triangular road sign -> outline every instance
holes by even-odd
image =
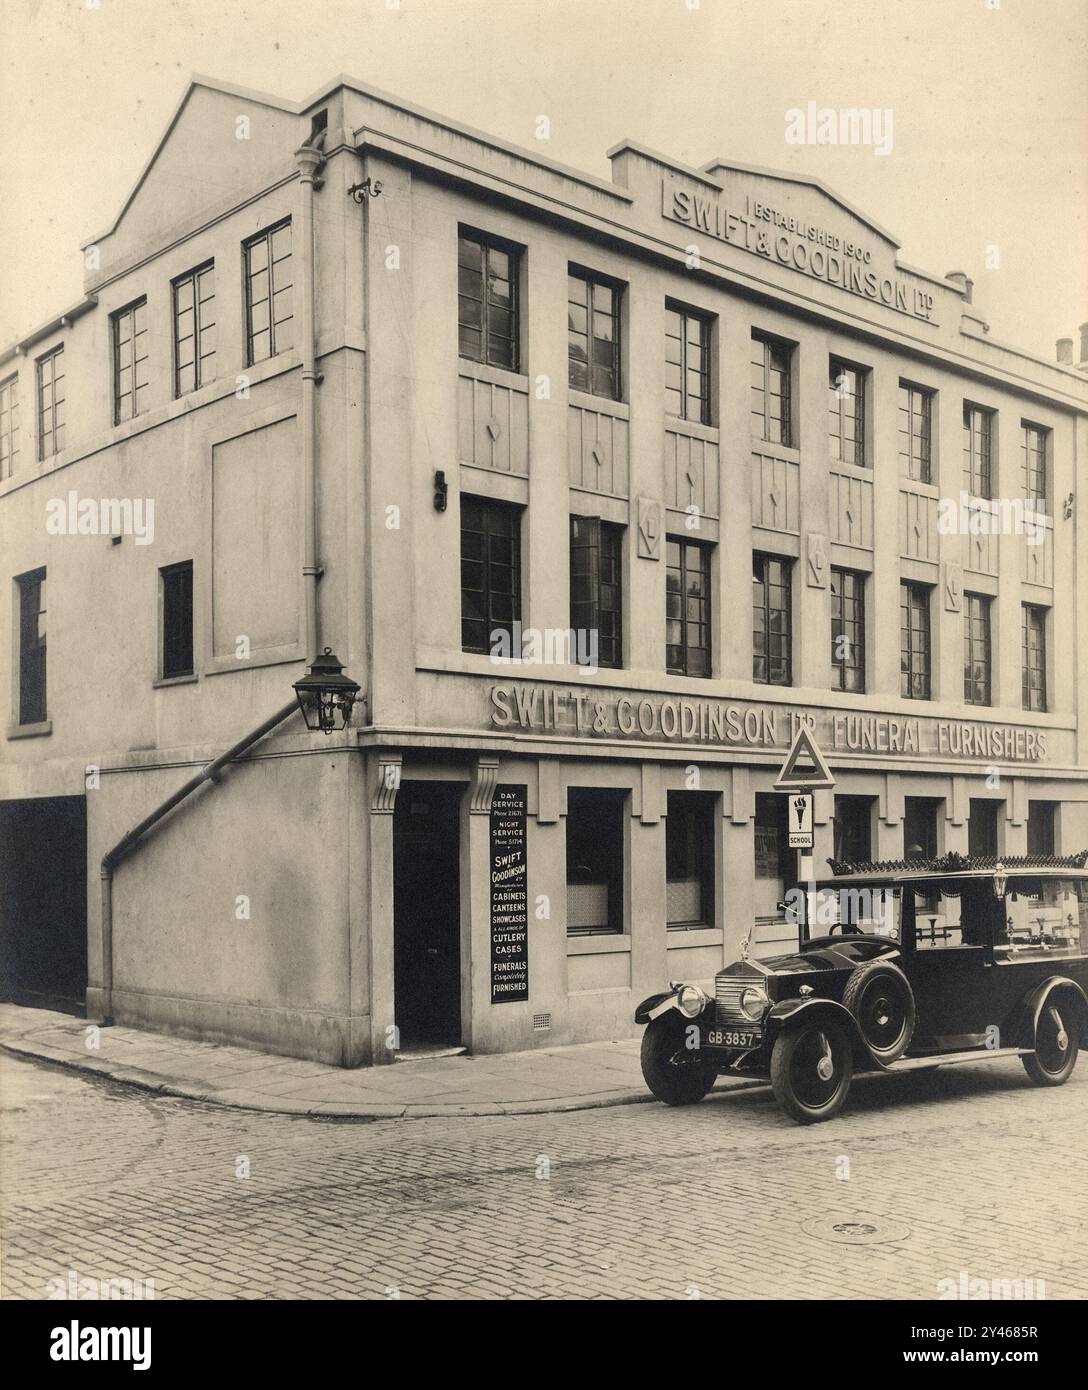
[[[773,785],[778,791],[832,789],[835,785],[835,780],[820,749],[807,726],[801,723]],[[797,767],[804,759],[811,763],[811,767]]]

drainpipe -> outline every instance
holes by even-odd
[[[320,145],[324,137],[322,132],[294,152],[300,168],[301,202],[299,236],[300,309],[302,372],[301,399],[301,443],[303,472],[304,542],[303,572],[305,587],[305,649],[308,657],[318,651],[317,582],[323,571],[317,562],[316,482],[316,389],[322,378],[316,367],[314,221],[314,191],[324,183],[318,174],[325,161]]]
[[[112,884],[114,871],[119,862],[136,847],[148,831],[207,781],[218,782],[221,770],[299,709],[297,699],[290,702],[209,764],[162,803],[119,841],[103,856],[100,867],[101,887],[101,913],[103,1025],[112,1024],[113,967],[113,933]]]

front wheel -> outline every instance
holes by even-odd
[[[771,1059],[771,1083],[776,1099],[785,1112],[798,1123],[811,1124],[832,1118],[842,1106],[850,1088],[853,1072],[853,1059],[851,1042],[844,1028],[834,1021],[796,1026],[781,1034],[774,1043]]]
[[[670,1106],[682,1106],[696,1103],[711,1089],[716,1078],[716,1069],[701,1056],[699,1050],[687,1048],[688,1031],[689,1022],[673,1011],[651,1020],[645,1029],[641,1046],[641,1067],[647,1086],[657,1099]]]
[[[1075,1012],[1063,1001],[1045,1003],[1037,1024],[1034,1053],[1023,1056],[1021,1060],[1030,1078],[1038,1086],[1055,1086],[1063,1084],[1070,1076],[1076,1063],[1079,1048],[1077,1034],[1078,1022]]]

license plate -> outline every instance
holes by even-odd
[[[707,1031],[705,1040],[707,1045],[741,1049],[749,1049],[759,1046],[761,1039],[761,1034],[759,1030],[733,1030],[711,1029]]]

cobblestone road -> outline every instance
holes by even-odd
[[[400,1297],[722,1298],[749,1297],[934,1298],[943,1278],[1043,1279],[1047,1298],[1088,1298],[1088,1204],[1084,1176],[1088,1112],[1088,1064],[1063,1089],[1036,1090],[1016,1063],[951,1068],[922,1078],[871,1078],[857,1081],[846,1112],[832,1123],[805,1129],[786,1121],[765,1089],[713,1096],[689,1111],[646,1105],[542,1116],[347,1123],[262,1115],[155,1097],[7,1057],[1,1059],[4,1297],[43,1298],[52,1279],[154,1279],[157,1298]]]

